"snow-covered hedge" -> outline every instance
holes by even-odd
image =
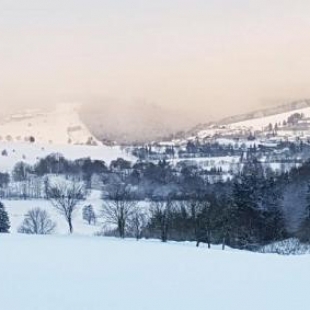
[[[301,243],[298,239],[294,238],[293,238],[273,243],[262,247],[259,251],[259,252],[264,253],[273,253],[283,255],[295,255],[310,254],[310,245]]]

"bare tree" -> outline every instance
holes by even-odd
[[[122,184],[118,184],[109,189],[107,200],[105,200],[102,209],[101,215],[105,221],[106,221],[117,226],[117,230],[121,238],[125,238],[126,227],[130,218],[133,214],[135,207],[137,203],[133,198],[130,188],[127,186]]]
[[[141,209],[138,205],[136,205],[133,210],[128,222],[129,222],[128,227],[129,225],[129,230],[134,236],[137,240],[141,239],[142,237],[143,231],[146,227],[148,222],[147,215]]]
[[[26,213],[24,220],[20,227],[19,226],[18,232],[28,234],[43,234],[43,235],[52,233],[56,227],[56,223],[51,220],[47,212],[48,211],[43,210],[39,208],[34,208]]]
[[[213,210],[212,205],[209,201],[205,200],[204,200],[199,203],[198,208],[200,209],[196,210],[199,212],[197,217],[198,221],[197,223],[198,225],[197,229],[198,227],[196,238],[196,246],[199,247],[200,243],[203,242],[207,243],[209,249],[210,247],[211,249],[211,243],[212,221],[212,215]]]
[[[63,180],[61,182],[57,182],[48,186],[48,198],[51,202],[53,206],[57,209],[59,213],[63,215],[67,222],[69,226],[69,232],[72,233],[73,231],[72,218],[73,220],[74,213],[77,209],[81,201],[85,200],[86,196],[84,185],[80,183]]]
[[[172,221],[173,205],[172,200],[168,199],[169,200],[165,200],[153,201],[151,204],[151,209],[150,207],[151,215],[152,219],[157,229],[159,229],[160,233],[160,237],[162,242],[166,242],[168,241],[169,233],[171,227]]]
[[[187,201],[185,204],[189,214],[190,214],[191,223],[193,228],[193,232],[197,248],[199,245],[199,218],[201,211],[201,204],[199,200],[194,198],[192,199]]]

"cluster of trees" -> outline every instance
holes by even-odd
[[[244,143],[242,143],[236,139],[236,143],[224,145],[217,142],[189,141],[186,146],[149,146],[137,147],[132,150],[132,152],[141,162],[152,161],[163,161],[178,158],[185,162],[187,159],[193,161],[194,158],[207,158],[204,162],[208,161],[212,161],[212,158],[217,158],[225,156],[239,158],[239,162],[243,162],[247,156],[253,156],[257,159],[265,160],[266,164],[279,163],[283,163],[285,169],[287,169],[287,164],[299,164],[300,162],[304,162],[310,157],[310,147],[309,140],[307,143],[301,140],[291,141],[280,141],[275,145],[270,145],[254,141],[252,145],[249,146]],[[214,175],[216,180],[216,175],[224,175],[228,172],[217,171],[221,167],[211,167],[213,168],[204,170],[210,175]],[[250,135],[247,140],[256,140],[255,136]],[[237,169],[236,164],[231,164],[233,170]]]
[[[196,242],[197,246],[202,242],[207,243],[210,247],[212,243],[222,243],[223,247],[227,244],[234,247],[243,248],[254,248],[274,241],[281,240],[289,236],[287,229],[283,212],[281,188],[274,175],[266,176],[258,162],[244,168],[241,174],[228,184],[221,184],[223,190],[219,191],[215,187],[208,191],[196,191],[182,199],[172,196],[165,198],[154,199],[150,201],[147,214],[137,208],[137,202],[134,198],[134,193],[130,192],[128,187],[118,187],[104,204],[104,214],[106,219],[117,226],[116,232],[120,237],[124,238],[126,234],[126,228],[128,228],[128,234],[132,236],[132,222],[137,224],[137,236],[151,238],[159,238],[163,241],[172,240],[183,241],[187,240]]]
[[[188,141],[185,147],[181,146],[164,146],[156,145],[154,146],[150,145],[137,147],[132,150],[133,155],[142,160],[159,160],[175,158],[182,158],[205,157],[234,156],[242,155],[241,154],[245,148],[245,145],[234,145],[232,144],[224,145],[217,142],[202,142],[196,139],[196,141]]]
[[[280,126],[284,127],[289,126],[293,126],[298,124],[301,120],[305,118],[305,117],[304,113],[294,113],[287,118],[288,119],[281,121],[283,122],[275,123],[274,126],[271,122],[267,127],[268,132],[269,131],[273,131],[275,135]]]
[[[302,113],[295,113],[293,114],[292,115],[288,117],[286,124],[291,125],[295,125],[306,116]]]
[[[127,185],[126,190],[105,193],[104,212],[108,221],[116,226],[115,235],[122,237],[133,235],[133,221],[137,224],[137,236],[151,238],[159,238],[163,241],[172,240],[183,240],[196,241],[197,245],[202,242],[209,244],[213,243],[227,245],[239,248],[255,249],[264,245],[291,237],[296,237],[305,242],[310,242],[310,162],[283,174],[277,174],[270,170],[264,170],[262,166],[258,161],[252,160],[244,165],[242,170],[233,180],[214,184],[202,183],[200,187],[193,186],[190,190],[185,191],[182,196],[173,194],[154,197],[149,200],[149,207],[147,213],[138,208],[134,191]],[[298,188],[295,194],[300,198],[292,203],[290,187]],[[297,222],[291,219],[296,213],[300,215]]]
[[[125,183],[135,187],[136,194],[139,199],[143,199],[161,195],[167,195],[172,192],[181,194],[187,187],[191,187],[193,182],[202,183],[206,177],[201,170],[198,173],[198,167],[189,167],[185,164],[177,167],[172,167],[167,161],[159,161],[158,163],[148,162],[138,162],[134,164],[121,158],[114,160],[108,167],[103,161],[93,160],[88,158],[71,161],[58,154],[54,154],[42,159],[36,164],[32,166],[22,162],[16,164],[11,174],[0,174],[0,198],[18,198],[22,199],[33,198],[46,198],[48,194],[46,191],[50,176],[61,175],[67,178],[84,182],[87,189],[100,189],[102,186],[107,187],[114,184]],[[211,173],[220,174],[220,169],[216,169]]]
[[[83,184],[63,179],[48,185],[47,190],[47,197],[53,206],[66,221],[68,225],[69,231],[71,234],[73,231],[73,218],[81,202],[85,200],[87,192]],[[25,216],[23,222],[19,228],[18,231],[22,233],[33,234],[49,234],[53,232],[56,226],[56,222],[52,221],[47,211],[39,208],[35,208],[28,211]],[[9,232],[10,226],[9,217],[2,203],[0,201],[0,232]],[[84,206],[83,213],[83,218],[90,224],[95,223],[95,214],[91,206]]]

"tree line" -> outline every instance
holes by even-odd
[[[69,232],[73,232],[73,221],[76,210],[81,207],[90,190],[88,180],[83,178],[78,182],[72,176],[70,163],[79,164],[89,174],[99,167],[95,174],[101,174],[102,208],[95,212],[92,206],[84,206],[83,217],[92,226],[99,218],[106,225],[103,234],[124,237],[147,238],[158,238],[165,242],[169,240],[184,241],[195,241],[198,247],[200,243],[213,244],[222,244],[223,248],[227,245],[238,248],[255,249],[263,245],[291,237],[297,237],[304,242],[310,242],[310,161],[285,173],[277,173],[264,167],[257,159],[251,158],[231,180],[222,180],[216,183],[209,183],[203,179],[198,171],[190,166],[184,166],[182,172],[176,173],[168,162],[148,163],[139,162],[133,165],[123,159],[115,160],[108,168],[104,163],[89,160],[80,160],[76,162],[52,161],[47,164],[39,163],[35,167],[41,171],[41,186],[44,190],[44,198],[50,200],[52,206],[67,220]],[[20,230],[27,233],[29,223],[39,222],[51,232],[55,228],[47,214],[42,214],[35,210],[25,218],[26,228]],[[0,232],[8,231],[8,217],[2,204],[0,215]],[[17,166],[11,175],[19,180],[30,172]],[[43,182],[47,175],[62,174],[63,182]],[[144,182],[154,189],[144,196],[141,196],[140,186],[145,186]],[[29,231],[40,232],[39,225]]]

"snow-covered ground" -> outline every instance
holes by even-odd
[[[68,235],[68,225],[64,218],[53,206],[50,201],[42,199],[22,200],[5,200],[1,200],[9,216],[11,225],[10,232],[12,234],[17,234],[18,230],[24,219],[24,215],[33,208],[39,208],[48,212],[52,221],[56,223],[54,234],[59,235]],[[101,191],[97,191],[93,190],[87,199],[79,204],[77,209],[74,213],[73,222],[74,234],[77,235],[91,236],[102,231],[103,228],[111,228],[111,225],[103,221],[100,217],[102,211],[103,201],[101,198]],[[90,225],[83,219],[82,212],[83,206],[87,205],[92,205],[97,217],[97,223],[94,225]],[[144,210],[148,210],[149,202],[140,201],[139,206]]]
[[[210,309],[215,310],[308,310],[308,292],[310,284],[310,255],[286,257],[276,255],[247,253],[239,251],[227,251],[209,250],[188,245],[172,243],[165,244],[155,241],[118,240],[113,238],[70,236],[44,236],[0,235],[0,272],[1,276],[0,289],[1,309],[7,310],[100,310],[104,309],[113,310],[187,310],[191,309],[200,310]]]

